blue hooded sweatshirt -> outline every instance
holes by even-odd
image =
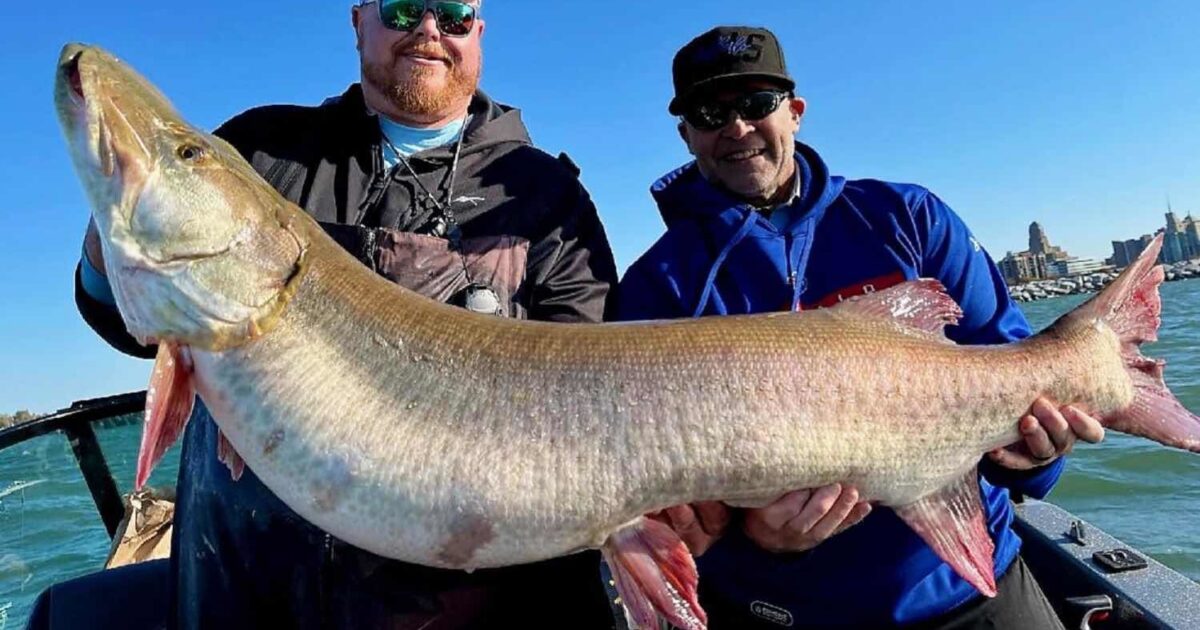
[[[627,321],[819,308],[922,276],[939,279],[964,311],[959,325],[947,328],[947,336],[961,344],[997,344],[1028,337],[1029,325],[1010,297],[997,267],[951,208],[923,187],[872,180],[847,181],[832,175],[814,150],[800,142],[795,146],[801,192],[774,221],[707,182],[693,162],[663,177],[651,187],[668,231],[628,269],[619,287],[620,318]],[[889,627],[933,618],[980,596],[889,509],[874,509],[864,521],[807,552],[778,554],[761,550],[735,526],[697,561],[704,590],[750,615],[774,607],[764,618],[791,619],[800,627]],[[980,465],[982,496],[988,528],[995,543],[996,578],[1004,574],[1019,552],[1020,540],[1010,527],[1012,516],[1009,489],[1038,498],[1045,496],[1062,472],[1063,460],[1030,472],[1007,471],[984,458]]]

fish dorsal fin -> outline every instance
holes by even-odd
[[[833,307],[836,312],[892,321],[907,327],[939,336],[943,335],[945,326],[957,324],[962,315],[962,310],[939,281],[932,279],[919,279],[910,281],[876,292],[848,299]]]
[[[956,573],[987,597],[995,597],[996,591],[993,556],[995,547],[985,525],[976,468],[972,467],[970,471],[952,484],[911,504],[893,508],[897,515],[915,531]]]

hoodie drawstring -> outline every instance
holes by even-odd
[[[709,271],[701,296],[692,317],[700,317],[707,304],[714,286],[715,280],[721,266],[732,250],[742,240],[746,237],[754,225],[756,214],[754,210],[748,210],[744,221],[738,231],[728,242],[719,253]]]

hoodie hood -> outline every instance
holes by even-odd
[[[503,144],[512,144],[533,145],[519,109],[495,101],[479,90],[475,95],[469,108],[470,116],[464,138],[463,153],[475,152]],[[449,154],[449,149],[443,149]]]
[[[804,289],[804,282],[796,280],[803,275],[811,249],[812,233],[828,206],[842,193],[844,178],[830,176],[826,165],[816,152],[806,145],[796,141],[797,175],[800,179],[800,194],[787,205],[788,221],[780,230],[765,214],[709,182],[700,172],[694,161],[661,178],[651,189],[670,234],[677,226],[683,233],[693,228],[699,229],[717,250],[705,276],[692,314],[699,317],[709,306],[710,298],[717,289],[718,276],[729,259],[744,259],[749,255],[744,249],[741,256],[734,251],[747,239],[757,243],[752,249],[768,248],[775,252],[766,256],[773,271],[785,279],[786,286],[773,287],[765,291],[778,294],[765,299],[779,305],[796,306]],[[751,271],[748,277],[737,281],[761,286],[758,271]],[[749,267],[735,265],[738,274]]]

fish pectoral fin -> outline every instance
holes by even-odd
[[[993,558],[994,544],[986,528],[976,468],[973,468],[956,482],[914,503],[894,508],[898,516],[905,522],[946,562],[963,578],[985,596],[994,597],[996,593]]]
[[[893,321],[906,327],[941,336],[946,326],[957,324],[962,315],[962,310],[938,280],[924,278],[907,282],[876,292],[850,298],[832,308],[837,312]]]
[[[674,626],[683,630],[701,630],[707,627],[707,616],[698,601],[698,576],[692,555],[679,537],[669,526],[651,519],[642,518],[612,534],[602,547],[603,556],[609,566],[624,607],[632,621],[638,628],[649,630],[657,628],[660,615]]]
[[[239,480],[244,472],[245,466],[245,462],[237,452],[222,431],[218,428],[218,436],[217,455],[219,460],[227,466],[231,473],[232,478],[235,482]]]
[[[141,490],[154,468],[182,433],[192,411],[195,395],[189,358],[181,346],[171,342],[163,342],[159,345],[147,393],[144,428],[138,456],[135,483],[135,488]]]

